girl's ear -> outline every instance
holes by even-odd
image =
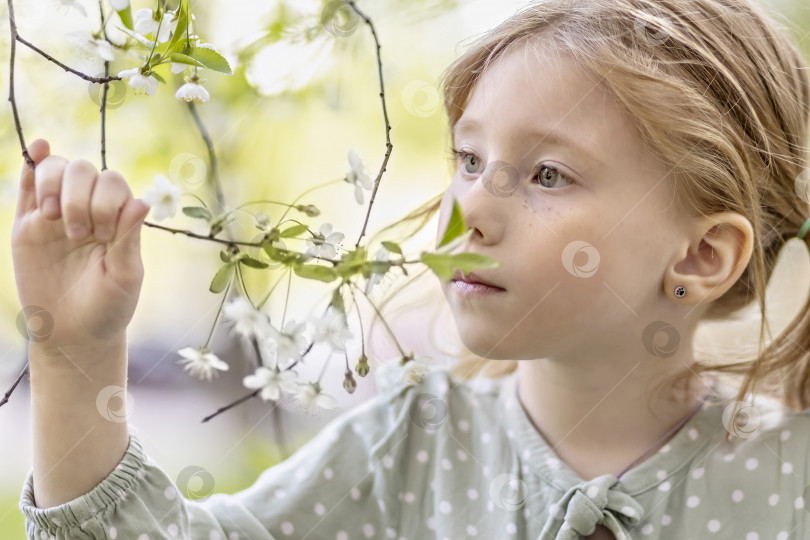
[[[684,247],[682,252],[668,268],[664,278],[664,294],[677,301],[689,304],[708,304],[721,296],[732,287],[747,267],[753,251],[753,229],[749,220],[741,214],[733,212],[720,212],[698,219],[690,229],[690,235],[684,239]],[[683,286],[686,290],[686,295],[681,298],[675,296],[674,291],[677,286]]]

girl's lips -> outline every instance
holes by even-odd
[[[460,280],[453,280],[451,283],[451,288],[461,295],[483,295],[492,294],[500,292],[505,292],[505,290],[497,287],[476,283],[467,282]]]
[[[487,279],[487,276],[484,276],[474,271],[466,274],[457,269],[453,274],[452,281],[459,281],[474,284],[479,284],[501,290],[505,289],[492,282],[496,280]]]

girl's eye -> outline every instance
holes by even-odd
[[[475,168],[479,166],[481,162],[479,158],[473,154],[468,153],[463,151],[453,150],[453,154],[455,155],[457,159],[462,159],[462,165],[466,166],[468,163]],[[468,174],[475,174],[476,171],[470,171],[465,168],[464,172]]]
[[[537,173],[533,178],[538,178],[541,185],[545,187],[552,187],[545,184],[544,182],[554,183],[555,178],[558,179],[563,179],[566,183],[566,185],[574,183],[572,179],[555,168],[547,165],[541,165]]]

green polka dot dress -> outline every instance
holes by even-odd
[[[89,492],[67,503],[44,509],[35,507],[32,470],[27,475],[20,500],[28,538],[151,540],[169,538],[217,540],[353,540],[357,539],[430,540],[487,539],[576,540],[592,533],[598,523],[610,529],[617,539],[684,540],[781,540],[810,538],[805,489],[808,483],[810,409],[797,413],[784,412],[776,403],[758,396],[748,412],[750,430],[729,441],[723,441],[734,390],[718,385],[707,403],[658,451],[617,478],[609,473],[584,481],[558,457],[534,427],[516,396],[516,373],[497,379],[460,380],[442,368],[427,373],[417,385],[388,381],[374,397],[338,415],[287,460],[264,471],[252,486],[234,494],[215,494],[202,501],[185,500],[169,476],[145,454],[137,435],[131,433],[129,447],[117,467]]]

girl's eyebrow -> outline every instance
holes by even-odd
[[[537,141],[526,154],[535,149],[541,142],[547,145],[553,145],[570,148],[583,157],[598,165],[604,165],[603,161],[599,159],[592,153],[576,142],[574,138],[563,133],[552,129],[547,130],[535,128],[527,132],[526,135]],[[477,120],[473,118],[465,118],[460,120],[453,126],[453,134],[464,132],[474,132],[481,127],[481,123]]]

